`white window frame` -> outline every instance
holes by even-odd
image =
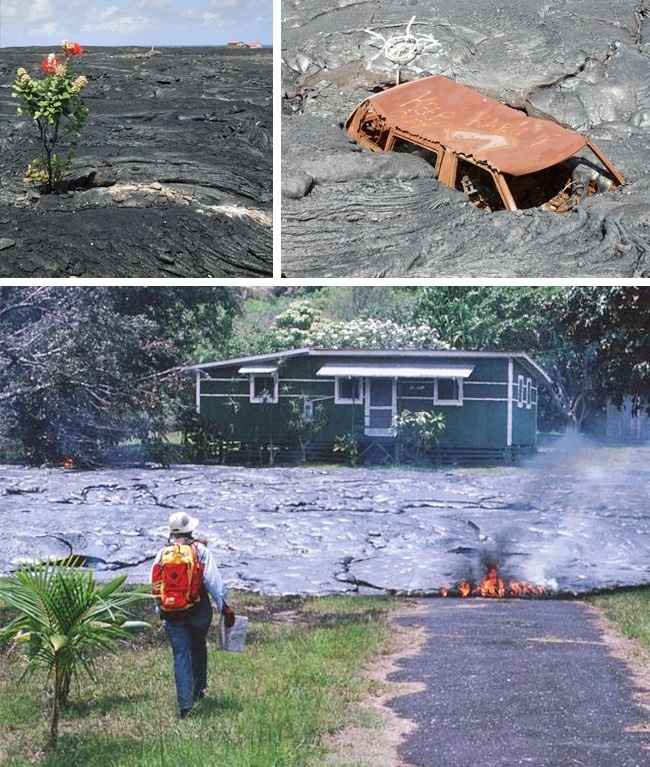
[[[249,373],[249,400],[251,403],[264,404],[264,403],[277,404],[279,400],[279,382],[277,372],[273,373]],[[273,391],[270,398],[262,396],[255,396],[255,379],[260,378],[272,378],[274,382]]]
[[[517,380],[517,408],[523,408],[525,403],[524,378],[524,375],[518,375]]]
[[[362,377],[346,376],[335,376],[335,404],[347,405],[352,404],[361,404],[364,400],[364,381]],[[355,381],[359,394],[358,398],[353,398],[341,396],[340,391],[340,383],[343,381],[350,381],[348,380]]]
[[[527,410],[532,408],[532,378],[528,377],[526,379],[526,395],[525,393],[526,406]]]
[[[457,382],[458,392],[458,397],[455,399],[440,399],[438,392],[438,384],[440,379],[436,378],[434,381],[434,405],[455,406],[463,406],[463,379],[459,377],[451,379],[443,379],[446,380],[452,380]]]

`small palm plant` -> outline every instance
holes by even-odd
[[[130,630],[150,626],[145,622],[127,620],[126,605],[151,597],[142,589],[126,591],[119,590],[127,578],[123,574],[104,584],[98,584],[90,571],[75,566],[75,557],[58,564],[44,563],[24,565],[14,575],[0,579],[0,602],[19,613],[5,628],[0,629],[0,644],[13,639],[25,642],[28,663],[22,678],[44,667],[53,685],[49,740],[52,747],[57,744],[60,710],[67,705],[71,682],[83,668],[94,681],[97,660],[100,652],[113,649],[116,641],[130,636]]]

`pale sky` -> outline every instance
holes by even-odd
[[[0,47],[43,46],[57,49],[62,39],[78,42],[83,46],[114,46],[223,45],[232,41],[259,42],[265,45],[272,44],[272,0],[105,0],[0,0]]]

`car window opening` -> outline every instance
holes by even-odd
[[[419,146],[401,138],[396,138],[390,150],[395,152],[412,154],[425,160],[434,170],[436,169],[439,157],[439,153],[425,147]]]
[[[460,157],[457,166],[455,188],[467,194],[473,204],[485,211],[492,212],[505,209],[505,205],[498,191],[493,177],[489,171],[474,164]]]

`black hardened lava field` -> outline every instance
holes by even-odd
[[[194,509],[230,587],[277,595],[304,594],[377,593],[433,597],[520,597],[544,601],[649,584],[650,520],[647,514],[648,449],[629,450],[629,465],[620,463],[614,472],[603,451],[591,453],[569,446],[550,455],[540,455],[525,467],[430,472],[393,469],[322,467],[173,466],[168,470],[139,466],[88,471],[63,466],[39,469],[0,465],[0,493],[5,514],[20,521],[20,528],[0,544],[0,574],[11,570],[25,550],[35,557],[78,557],[100,572],[125,571],[134,583],[148,579],[151,561],[167,533],[170,512]]]
[[[30,117],[18,115],[11,87],[21,66],[33,77],[43,76],[38,65],[50,51],[42,48],[5,48],[0,70],[0,278],[107,277],[124,278],[233,277],[270,277],[272,271],[272,49],[189,48],[88,48],[75,63],[75,71],[89,78],[82,97],[91,114],[80,137],[71,134],[60,137],[60,153],[75,152],[58,193],[43,195],[22,181],[28,165],[39,153],[39,131]]]

